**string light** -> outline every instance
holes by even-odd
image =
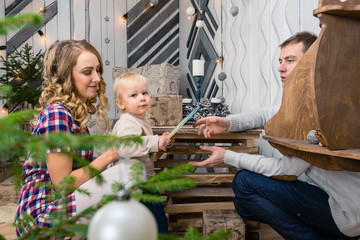
[[[41,6],[40,9],[41,12],[44,12],[45,11],[45,7],[43,6]]]
[[[46,38],[44,33],[40,30],[38,30],[38,33],[43,40],[46,41]]]
[[[151,8],[152,7],[153,7],[158,4],[159,0],[150,0],[149,4]]]
[[[4,114],[7,114],[8,113],[8,109],[5,105],[2,110],[3,115]]]
[[[219,63],[223,61],[223,57],[221,56],[219,57],[217,57],[216,62],[217,63]]]
[[[127,17],[128,19],[128,14],[127,13],[123,15],[121,20],[124,21],[126,21]]]

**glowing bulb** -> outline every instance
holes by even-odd
[[[122,17],[121,21],[126,21],[126,20],[128,16],[127,14],[124,14]]]
[[[218,63],[222,62],[222,57],[218,57],[216,60],[216,63]]]
[[[152,7],[153,7],[158,4],[159,0],[150,0],[149,4],[151,8]]]
[[[2,112],[3,115],[7,115],[8,114],[8,110],[7,107],[4,106],[1,112]]]
[[[44,12],[45,11],[45,7],[43,6],[41,6],[40,9],[41,12]]]

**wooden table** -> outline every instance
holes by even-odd
[[[234,167],[224,164],[218,166],[222,171],[218,172],[219,168],[214,169],[216,171],[203,171],[188,175],[192,179],[196,182],[197,186],[196,188],[179,192],[163,193],[167,198],[165,210],[169,216],[170,224],[170,231],[176,230],[180,230],[190,225],[200,228],[202,227],[202,211],[209,209],[234,209],[233,201],[234,195],[231,186],[234,175],[237,170]],[[211,152],[199,150],[199,145],[213,145],[220,146],[226,149],[243,153],[255,154],[259,153],[259,148],[254,145],[254,139],[258,139],[262,131],[257,129],[241,132],[224,133],[216,135],[212,135],[211,139],[206,139],[201,135],[197,135],[197,130],[190,125],[184,125],[175,135],[175,142],[171,148],[166,152],[161,152],[156,155],[155,160],[155,168],[160,169],[173,167],[193,161],[200,161],[206,159]],[[160,135],[166,132],[171,132],[175,126],[165,126],[163,127],[152,127],[153,132]],[[213,169],[201,169],[204,170],[213,170]],[[184,217],[185,213],[189,215]]]

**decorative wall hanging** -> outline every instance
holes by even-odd
[[[180,65],[179,64],[179,0],[172,0],[168,1],[142,0],[126,13],[123,18],[126,18],[127,34],[127,49],[128,57],[127,68],[134,68],[146,65],[159,64],[166,62],[176,66]],[[150,2],[154,7],[150,7]]]
[[[186,9],[186,13],[190,19],[193,17],[192,25],[187,42],[187,55],[189,72],[192,73],[193,67],[191,62],[195,59],[201,59],[205,60],[204,69],[204,75],[201,82],[201,86],[200,90],[201,94],[200,98],[209,98],[215,97],[219,89],[213,76],[216,66],[216,61],[219,56],[216,51],[214,46],[215,40],[215,34],[218,29],[218,24],[212,14],[208,6],[209,1],[197,1],[191,0],[191,5]],[[187,74],[188,85],[186,88],[186,94],[188,98],[196,99],[196,94],[197,90],[195,78],[191,74]]]

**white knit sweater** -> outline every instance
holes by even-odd
[[[154,176],[155,174],[153,161],[149,155],[149,154],[154,152],[158,152],[158,135],[154,135],[150,126],[146,121],[138,118],[128,113],[122,113],[119,119],[114,126],[112,134],[117,136],[121,136],[138,135],[142,136],[143,141],[143,145],[135,144],[130,147],[126,146],[119,147],[118,152],[121,158],[125,158],[127,157],[136,159],[144,163],[145,168],[147,176],[148,177]]]
[[[325,191],[329,196],[329,203],[334,220],[341,232],[347,236],[354,237],[360,235],[360,172],[340,171],[330,171],[316,167],[299,158],[291,156],[284,156],[281,158],[269,158],[259,155],[253,155],[242,153],[237,153],[227,149],[224,162],[238,168],[245,169],[267,176],[284,175],[296,175],[300,180],[316,186]],[[228,131],[242,131],[255,128],[263,128],[266,123],[278,110],[280,106],[276,106],[271,108],[261,109],[254,111],[228,116],[231,123]]]

